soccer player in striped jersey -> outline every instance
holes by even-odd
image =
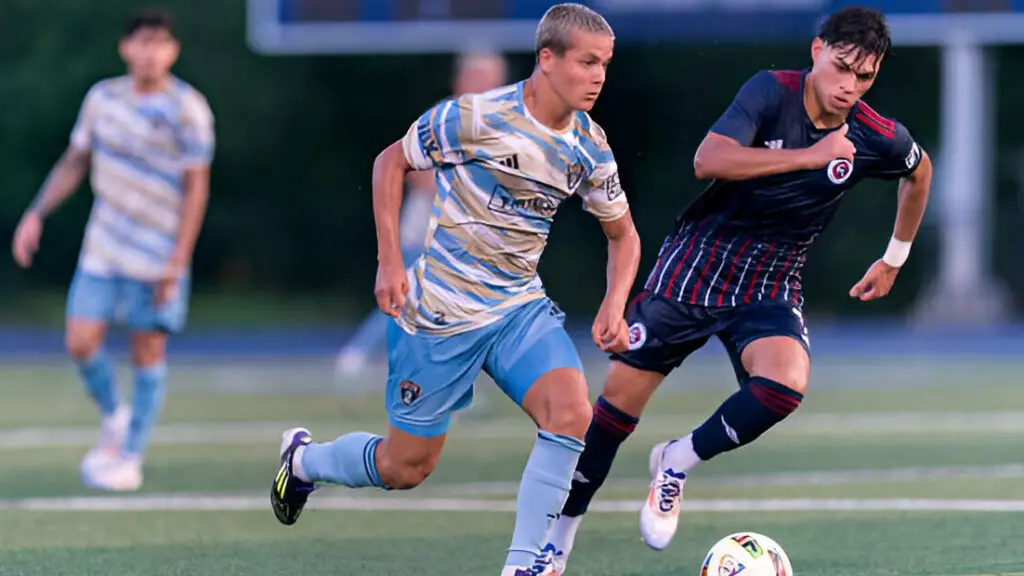
[[[433,170],[409,172],[406,182],[407,188],[400,213],[400,240],[404,265],[410,266],[423,251],[435,194]],[[456,58],[453,86],[454,98],[466,94],[482,93],[507,84],[507,63],[502,55],[494,53],[465,53]],[[389,317],[376,308],[359,324],[351,338],[338,353],[335,364],[337,376],[347,379],[359,375],[374,350],[385,342]]]
[[[363,432],[348,434],[326,444],[312,444],[309,431],[299,428],[284,432],[279,470],[270,494],[275,514],[283,524],[294,524],[316,482],[327,482],[357,488],[410,489],[420,484],[434,468],[442,449],[452,413],[471,404],[475,379],[486,370],[506,395],[531,416],[539,430],[518,491],[516,523],[502,576],[533,576],[542,573],[534,568],[550,522],[562,509],[592,413],[578,352],[563,327],[563,314],[546,293],[536,271],[556,210],[571,195],[581,195],[585,209],[598,218],[608,239],[608,290],[591,329],[594,342],[605,351],[625,351],[629,341],[623,312],[639,259],[639,242],[605,134],[587,115],[601,91],[613,49],[612,29],[599,14],[577,3],[552,6],[537,26],[535,71],[528,80],[479,95],[468,95],[436,105],[414,122],[405,136],[380,154],[374,166],[373,189],[380,264],[375,291],[380,308],[396,319],[389,328],[389,372],[385,399],[390,425],[386,438]],[[436,168],[436,192],[425,254],[407,271],[402,264],[397,223],[404,175],[410,170]]]
[[[189,291],[189,266],[207,205],[210,166],[214,149],[213,116],[204,97],[196,89],[169,73],[181,49],[173,34],[172,16],[164,12],[146,11],[130,16],[118,47],[129,74],[98,82],[88,91],[70,137],[70,144],[16,230],[13,246],[14,260],[27,269],[37,249],[45,218],[75,191],[88,171],[95,198],[67,302],[66,347],[102,417],[99,444],[82,460],[81,473],[84,484],[99,489],[123,491],[137,490],[142,482],[142,461],[151,430],[157,420],[165,395],[165,350],[168,336],[184,327]],[[103,346],[108,327],[116,318],[130,326],[134,385],[130,408],[120,401],[114,379],[114,367]]]
[[[864,178],[900,179],[895,229],[887,251],[851,290],[849,295],[866,301],[886,296],[907,256],[927,204],[932,171],[930,162],[902,124],[878,114],[859,98],[871,87],[890,46],[889,32],[881,13],[863,8],[847,8],[829,17],[812,43],[813,67],[808,71],[760,71],[747,82],[701,144],[695,156],[695,175],[713,182],[677,220],[642,291],[627,312],[631,338],[628,352],[615,354],[574,479],[572,492],[544,550],[558,572],[562,574],[583,514],[611,468],[616,451],[637,424],[641,412],[664,377],[715,335],[724,345],[736,370],[740,388],[707,420],[685,437],[655,446],[650,455],[651,486],[639,520],[642,538],[653,549],[665,549],[676,531],[685,479],[694,465],[750,443],[798,409],[809,378],[810,345],[802,314],[801,271],[811,245],[831,220],[842,197]]]

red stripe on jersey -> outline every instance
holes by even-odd
[[[739,263],[742,256],[750,242],[749,237],[741,247],[731,263],[729,270],[725,279],[718,298],[717,303],[718,306],[723,306],[725,294],[729,287],[733,275]]]
[[[780,85],[793,92],[799,91],[801,78],[801,72],[797,71],[770,71],[776,78]]]
[[[787,258],[783,265],[777,274],[774,284],[773,290],[772,290],[770,295],[770,299],[775,299],[777,295],[780,285],[783,280],[783,276],[786,272],[792,260],[793,255],[791,252],[787,257]]]
[[[670,298],[671,296],[671,290],[674,283],[678,277],[684,264],[687,260],[693,249],[696,243],[697,235],[696,230],[691,239],[691,241],[685,252],[679,261],[668,283],[663,297]]]
[[[858,110],[856,117],[865,123],[879,133],[889,138],[895,138],[895,122],[882,116],[867,104],[862,101],[858,103]]]
[[[716,239],[712,246],[706,263],[701,273],[696,280],[691,296],[690,301],[692,305],[697,303],[698,292],[702,282],[702,279],[706,276],[709,271],[714,258],[716,248],[720,240]]]
[[[768,261],[768,258],[774,249],[774,246],[769,246],[758,262],[747,293],[744,297],[744,303],[749,303],[755,287],[760,272],[763,264]]]

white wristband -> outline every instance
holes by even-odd
[[[902,267],[907,260],[911,249],[912,242],[899,240],[894,237],[892,237],[882,259],[887,265],[897,268]]]

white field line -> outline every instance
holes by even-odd
[[[721,500],[688,500],[684,512],[818,512],[841,511],[884,512],[900,511],[941,512],[1024,512],[1024,500],[871,499],[760,499],[754,500],[725,499]],[[141,496],[105,496],[0,500],[0,510],[55,511],[59,512],[78,511],[121,512],[128,511],[270,511],[269,496],[178,494]],[[456,498],[401,498],[324,496],[310,499],[309,509],[322,510],[485,512],[515,512],[515,502]],[[594,502],[590,509],[594,512],[637,512],[642,504],[640,500]]]
[[[797,436],[817,436],[828,435],[837,437],[868,436],[893,433],[906,434],[954,433],[959,434],[1024,434],[1024,411],[1006,412],[920,412],[830,414],[820,413],[797,416],[779,426],[773,434]],[[280,432],[297,424],[293,422],[248,422],[222,423],[178,423],[159,426],[154,433],[153,442],[159,444],[252,444],[276,441]],[[55,427],[51,426],[0,430],[0,450],[39,447],[78,447],[92,445],[98,431],[92,427]],[[486,440],[507,440],[528,439],[533,431],[525,417],[455,423],[451,430],[450,437]],[[637,436],[673,437],[683,434],[701,419],[690,414],[676,417],[659,415],[644,419],[636,431]],[[376,422],[370,428],[379,429],[382,425]]]
[[[703,481],[716,486],[745,487],[798,486],[822,486],[867,483],[875,484],[964,478],[979,479],[1005,479],[1024,478],[1024,463],[1001,465],[965,467],[915,467],[883,469],[860,469],[825,471],[805,471],[757,474],[715,475],[702,476]],[[423,486],[433,495],[457,496],[514,495],[518,489],[518,482],[470,482],[466,483],[447,483],[434,486]],[[602,485],[604,491],[646,490],[650,478],[635,477],[609,480]]]

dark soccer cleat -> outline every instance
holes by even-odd
[[[276,517],[282,524],[291,525],[297,521],[307,501],[309,495],[314,489],[314,484],[300,479],[293,474],[293,457],[297,448],[310,444],[312,440],[309,430],[301,428],[294,428],[284,432],[280,455],[281,459],[280,467],[275,477],[271,491],[271,504]]]

